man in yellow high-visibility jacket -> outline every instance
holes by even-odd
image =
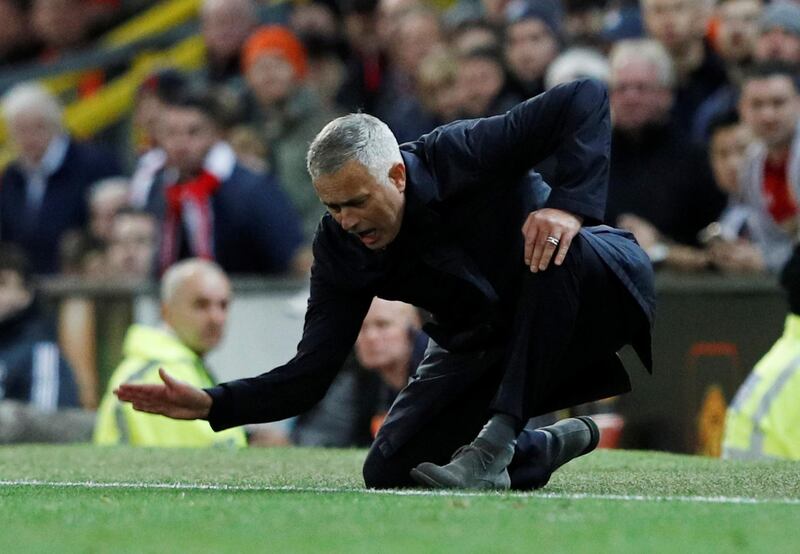
[[[190,259],[175,264],[164,275],[161,285],[161,306],[163,325],[159,328],[134,325],[127,332],[123,348],[124,359],[112,375],[107,391],[100,405],[94,435],[95,444],[127,444],[139,446],[171,446],[194,447],[216,446],[241,447],[247,445],[243,428],[234,428],[215,433],[206,420],[181,421],[133,410],[130,404],[119,402],[112,391],[123,383],[164,383],[159,375],[165,370],[176,379],[165,376],[177,387],[184,386],[209,387],[215,384],[204,364],[203,357],[221,342],[227,317],[231,294],[230,282],[221,268],[212,262],[196,259]]]
[[[723,445],[723,457],[731,459],[763,459],[774,458],[800,460],[800,247],[796,247],[792,257],[783,269],[781,282],[788,292],[791,313],[787,317],[783,334],[764,357],[757,364],[740,388],[727,412]]]

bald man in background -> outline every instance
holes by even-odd
[[[138,446],[192,447],[215,446],[241,447],[246,445],[246,436],[240,426],[216,434],[206,421],[178,421],[155,415],[134,411],[130,405],[119,402],[111,391],[124,383],[160,383],[164,379],[173,381],[165,372],[184,382],[200,387],[214,386],[215,381],[204,363],[204,356],[219,344],[223,337],[231,296],[231,285],[223,270],[213,262],[196,258],[185,260],[171,266],[161,280],[161,313],[163,321],[159,328],[135,324],[130,327],[126,335],[123,347],[124,358],[111,377],[108,388],[99,408],[94,437],[95,444],[126,444]]]

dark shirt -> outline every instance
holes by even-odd
[[[692,245],[697,243],[697,233],[718,217],[725,205],[725,196],[716,188],[704,152],[691,144],[688,138],[672,126],[650,126],[635,136],[615,130],[612,135],[611,159],[606,220],[611,225],[615,225],[619,216],[625,213],[634,214],[650,222],[664,235],[680,243]]]
[[[215,260],[226,272],[236,274],[260,274],[283,273],[289,270],[292,259],[304,242],[299,219],[294,208],[274,176],[254,172],[237,163],[230,177],[223,182],[211,199],[213,218],[213,239]],[[159,220],[163,220],[165,208],[163,179],[157,178],[156,183],[151,189],[147,202],[147,209],[156,215]],[[182,225],[180,258],[192,256],[188,248],[184,230]]]
[[[31,404],[44,411],[51,411],[57,408],[78,406],[78,391],[71,367],[61,355],[57,346],[54,326],[40,314],[38,303],[34,303],[0,323],[0,399],[11,399]]]
[[[0,235],[4,241],[13,242],[22,247],[29,258],[35,273],[52,274],[60,270],[59,247],[61,238],[67,230],[84,228],[88,221],[87,197],[90,185],[103,178],[120,174],[121,170],[117,160],[108,152],[100,148],[70,140],[62,165],[47,179],[45,193],[35,214],[29,213],[27,198],[27,175],[16,161],[10,165],[0,179]]]
[[[728,77],[723,60],[704,42],[704,57],[701,65],[691,72],[685,82],[680,84],[675,93],[675,99],[672,110],[672,119],[679,130],[688,136],[691,132],[695,115],[700,105],[718,89],[728,83]]]

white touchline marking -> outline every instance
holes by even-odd
[[[70,481],[24,480],[0,480],[0,487],[35,487],[103,489],[164,490],[193,491],[262,492],[333,493],[359,493],[400,496],[461,497],[475,497],[488,496],[522,498],[536,498],[570,500],[603,500],[626,501],[665,502],[672,501],[694,503],[734,504],[767,504],[800,505],[800,498],[762,498],[727,496],[708,496],[632,495],[588,493],[532,492],[493,492],[408,489],[377,489],[321,487],[307,487],[267,485],[239,485],[196,483],[120,482]]]

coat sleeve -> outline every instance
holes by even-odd
[[[590,220],[601,221],[605,210],[610,149],[610,122],[607,92],[604,85],[594,80],[581,80],[558,86],[543,94],[519,104],[505,114],[487,118],[461,121],[444,126],[423,137],[414,147],[421,148],[439,186],[440,193],[443,198],[472,186],[485,186],[489,183],[515,182],[542,160],[554,155],[557,166],[554,182],[547,183],[553,188],[546,205],[581,215]]]
[[[286,364],[256,377],[228,382],[206,390],[214,401],[208,418],[213,430],[219,430],[242,424],[281,420],[305,412],[322,399],[350,351],[372,300],[372,294],[343,290],[326,277],[330,270],[318,261],[322,258],[315,242],[315,263],[312,269],[310,297],[302,336],[295,357]]]

